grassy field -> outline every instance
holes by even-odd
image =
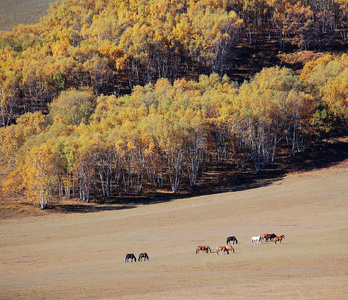
[[[60,214],[37,217],[12,218],[0,221],[0,299],[217,299],[223,297],[238,299],[343,299],[348,297],[346,281],[348,273],[348,200],[348,159],[336,165],[318,170],[294,173],[266,186],[234,192],[177,200],[151,205],[141,205],[135,208],[80,214]],[[228,235],[235,235],[240,242],[235,247],[235,254],[223,255],[195,253],[196,246],[208,243],[215,252],[216,247],[225,244]],[[253,246],[250,242],[251,236],[273,232],[279,235],[284,234],[285,238],[281,244],[267,243]],[[124,263],[125,255],[130,252],[137,255],[144,250],[149,254],[150,260],[145,262]]]
[[[19,24],[34,24],[39,22],[41,17],[47,14],[47,11],[49,7],[49,3],[56,2],[53,0],[0,0],[0,30],[11,31],[13,27]]]

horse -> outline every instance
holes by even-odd
[[[125,258],[125,262],[129,262],[130,259],[132,263],[134,259],[135,263],[136,262],[136,258],[134,254],[132,252],[131,254],[127,254]]]
[[[261,236],[255,236],[251,238],[251,243],[253,244],[258,243],[256,244],[260,244],[261,240]]]
[[[229,245],[226,246],[226,247],[228,251],[232,251],[232,253],[235,253],[235,251],[233,247],[231,247],[233,246],[229,244]]]
[[[218,246],[216,250],[216,253],[219,254],[219,250],[220,251],[224,253],[227,252],[225,253],[229,254],[229,250],[225,247],[227,246]]]
[[[271,240],[276,237],[276,234],[272,233],[274,234],[270,234],[266,233],[268,234],[262,234],[261,237],[261,241],[263,241],[263,240],[267,242],[267,241]]]
[[[266,234],[265,239],[265,241],[271,240],[272,242],[272,238],[273,240],[276,236],[277,238],[277,235],[273,233],[271,234]]]
[[[205,247],[206,253],[211,253],[211,249],[210,246],[206,245],[202,246]]]
[[[236,237],[234,236],[229,236],[226,241],[226,244],[230,245],[231,244],[231,240],[234,245],[235,243],[238,244],[238,241]]]
[[[286,237],[283,235],[279,236],[278,236],[274,238],[275,245],[276,244],[278,240],[281,244],[282,239],[283,239]]]
[[[144,261],[149,260],[149,257],[147,253],[145,251],[144,253],[140,253],[139,256],[138,260],[139,262],[143,260],[141,259],[144,259]]]
[[[196,254],[200,251],[202,251],[203,254],[205,252],[208,253],[210,252],[211,254],[211,249],[208,245],[205,245],[201,246],[197,246],[196,250]]]

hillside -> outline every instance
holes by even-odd
[[[39,22],[41,17],[47,14],[47,12],[50,3],[55,2],[52,0],[2,0],[0,7],[0,31],[10,31],[16,26],[20,24],[34,24]]]
[[[131,92],[136,85],[154,84],[159,78],[167,78],[172,84],[177,78],[196,79],[203,74],[217,73],[222,76],[226,74],[231,79],[240,83],[252,77],[266,67],[272,67],[276,65],[290,66],[296,70],[301,69],[306,61],[299,55],[297,60],[287,65],[288,60],[279,56],[302,50],[333,54],[344,53],[347,48],[347,33],[346,4],[340,0],[329,2],[323,0],[320,6],[316,1],[299,1],[289,0],[282,2],[259,0],[252,3],[244,0],[232,1],[178,1],[170,2],[166,0],[145,2],[141,0],[128,2],[66,0],[53,5],[47,15],[37,25],[17,27],[14,33],[9,32],[3,35],[0,40],[1,58],[0,71],[4,73],[0,81],[3,91],[3,109],[0,113],[2,126],[6,126],[23,113],[37,111],[47,113],[48,105],[61,91],[72,87],[91,88],[97,94],[120,95]],[[26,6],[17,1],[12,5],[4,5],[6,18],[20,14],[23,6],[28,16],[33,16],[37,5]],[[313,53],[312,59],[319,57]],[[42,2],[33,2],[40,6]],[[17,10],[16,5],[22,8]]]
[[[0,85],[1,89],[0,132],[0,152],[9,177],[3,184],[6,197],[26,197],[30,203],[39,204],[42,209],[58,206],[62,200],[80,198],[82,203],[114,204],[134,198],[150,203],[171,192],[177,197],[212,192],[211,186],[218,190],[225,190],[238,185],[284,174],[296,164],[299,156],[321,157],[331,140],[347,134],[348,107],[345,93],[348,75],[346,6],[339,0],[325,2],[288,0],[284,2],[263,0],[255,1],[149,1],[67,0],[52,5],[47,15],[37,24],[16,27],[12,32],[2,32],[0,40]]]
[[[53,200],[48,210],[40,210],[37,204],[31,202],[22,194],[14,194],[9,197],[4,195],[3,190],[0,189],[0,219],[19,219],[30,216],[52,216],[57,214],[86,213],[94,213],[111,210],[119,210],[171,201],[176,201],[196,196],[219,194],[230,191],[239,191],[253,189],[277,183],[287,176],[298,173],[329,168],[340,164],[348,158],[348,138],[340,138],[331,141],[327,144],[324,151],[315,146],[305,153],[299,154],[292,158],[285,154],[277,163],[274,167],[266,169],[259,173],[254,171],[251,165],[244,170],[237,170],[230,166],[221,166],[211,170],[206,176],[205,182],[193,189],[189,187],[182,188],[177,194],[173,194],[168,191],[162,190],[155,193],[152,191],[146,191],[140,195],[133,194],[116,199],[96,199],[89,203],[84,202],[78,199],[70,199],[66,197],[60,200]],[[8,167],[2,163],[0,170],[0,188],[10,173]]]
[[[212,299],[231,297],[235,299],[262,299],[275,297],[279,299],[346,299],[348,209],[346,197],[348,193],[348,162],[345,160],[331,167],[288,175],[280,180],[267,185],[239,191],[215,194],[148,205],[140,205],[131,209],[111,208],[94,213],[33,217],[14,220],[0,220],[1,236],[0,255],[0,299],[35,299],[39,298],[72,299],[155,299]],[[250,242],[251,237],[268,232],[286,236],[281,244],[271,242],[253,246]],[[225,245],[228,235],[234,235],[238,238],[239,244],[234,246],[236,254],[224,255],[215,255],[216,246]],[[130,253],[137,255],[144,250],[148,253],[150,260],[145,262],[125,263],[125,254]],[[196,246],[208,243],[213,250],[211,254],[195,253]]]

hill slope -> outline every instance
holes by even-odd
[[[39,22],[41,17],[47,14],[47,11],[49,7],[49,3],[56,2],[52,0],[1,0],[0,11],[0,30],[10,31],[15,26],[19,24],[34,24]]]
[[[243,191],[205,196],[128,209],[86,214],[75,214],[25,218],[18,220],[1,220],[0,267],[0,299],[17,298],[97,299],[104,298],[131,299],[152,299],[156,297],[169,299],[190,298],[210,299],[231,296],[235,299],[264,299],[272,297],[279,299],[340,299],[347,297],[346,280],[347,271],[348,219],[347,199],[348,191],[348,161],[346,160],[333,167],[302,173],[294,173],[271,185]],[[236,253],[231,255],[195,254],[196,245],[209,244],[214,251],[217,245],[224,245],[228,235],[236,235],[239,241],[235,247]],[[250,244],[250,237],[267,232],[286,235],[282,244],[266,243],[254,246]],[[136,255],[145,250],[150,255],[150,262],[124,263],[125,254],[132,252]]]

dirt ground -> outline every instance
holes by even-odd
[[[331,167],[308,172],[291,174],[267,186],[242,191],[204,196],[127,209],[81,214],[61,214],[0,220],[0,299],[216,299],[224,297],[239,299],[348,299],[347,279],[348,275],[348,160]],[[281,244],[267,243],[252,245],[250,241],[252,236],[273,232],[279,235],[284,234],[285,238]],[[236,254],[222,255],[215,254],[216,246],[225,245],[228,235],[235,235],[240,242],[234,246]],[[125,263],[125,255],[132,252],[137,256],[144,251],[148,253],[150,261]],[[195,253],[196,245],[209,244],[213,250],[212,254]]]

